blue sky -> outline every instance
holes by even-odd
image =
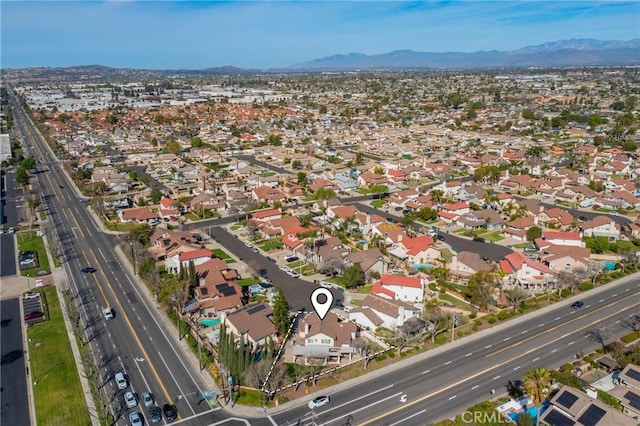
[[[640,37],[640,2],[607,1],[587,2],[568,0],[544,1],[437,1],[415,2],[391,1],[216,1],[21,1],[1,0],[0,67],[8,68],[97,64],[118,67],[177,69],[181,68],[194,69],[230,65],[246,68],[269,68],[282,67],[335,54],[357,53],[376,54],[403,49],[431,52],[493,50],[514,50],[525,46],[572,38],[593,38],[603,40],[627,40]]]

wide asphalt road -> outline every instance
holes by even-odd
[[[0,425],[29,425],[30,421],[27,388],[27,374],[24,355],[25,351],[22,338],[22,323],[18,298],[0,301],[0,346],[1,350],[0,373]]]
[[[629,332],[624,325],[625,320],[640,309],[640,283],[635,275],[582,296],[585,306],[577,311],[569,307],[575,298],[457,341],[413,358],[363,378],[355,379],[353,386],[341,385],[322,391],[331,397],[331,403],[316,410],[315,424],[332,425],[422,425],[454,416],[473,404],[490,398],[494,388],[496,397],[505,394],[507,385],[520,379],[527,370],[540,367],[555,368],[574,360],[577,353],[587,353],[598,348],[598,343],[585,337],[586,331],[604,327],[614,340]],[[312,412],[304,405],[273,417],[277,424],[312,425]]]

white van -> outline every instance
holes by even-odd
[[[114,318],[114,316],[112,308],[108,307],[104,308],[103,309],[103,314],[106,320],[110,320]]]

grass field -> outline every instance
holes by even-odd
[[[81,386],[79,374],[73,357],[70,344],[64,323],[63,315],[55,287],[46,287],[42,291],[45,295],[42,302],[47,304],[50,320],[30,326],[27,330],[29,343],[30,365],[31,377],[34,382],[33,386],[36,414],[38,424],[47,425],[85,425],[90,424],[90,418]]]
[[[17,234],[18,240],[18,246],[20,251],[34,251],[38,253],[39,266],[37,268],[33,268],[21,271],[21,275],[25,276],[28,274],[33,277],[39,270],[45,270],[50,271],[49,261],[47,255],[42,237],[38,236],[36,231],[22,231]]]
[[[223,260],[228,264],[235,263],[235,260],[227,254],[224,250],[216,248],[212,250],[213,254]]]
[[[438,297],[439,301],[448,303],[456,307],[462,309],[469,310],[472,308],[468,304],[448,294],[439,294]]]
[[[481,234],[479,234],[487,240],[485,241],[491,241],[495,242],[500,241],[504,239],[501,232],[499,231],[494,231],[490,232]]]

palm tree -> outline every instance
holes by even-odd
[[[540,368],[527,371],[523,377],[523,387],[526,393],[533,403],[537,408],[536,425],[537,426],[539,425],[540,414],[540,409],[542,402],[546,400],[550,390],[551,380],[550,372],[544,368]]]

